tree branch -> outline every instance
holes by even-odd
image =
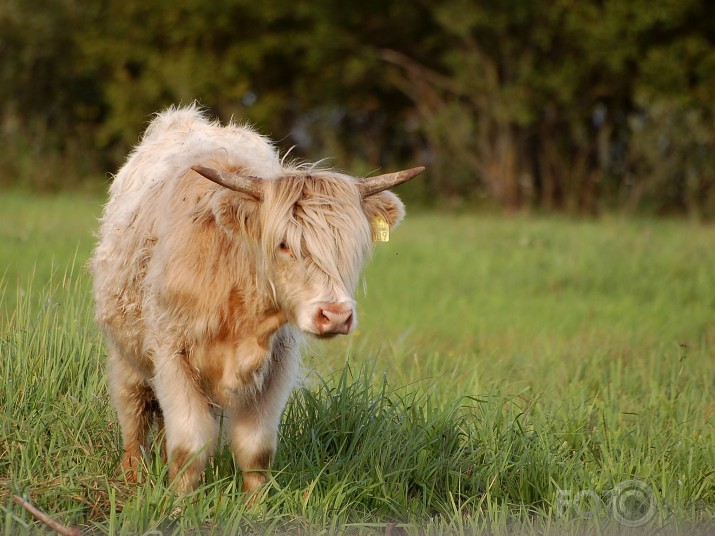
[[[13,495],[13,501],[17,504],[21,506],[34,517],[58,533],[64,536],[81,536],[81,531],[75,527],[67,527],[56,521],[50,517],[40,509],[36,507],[27,500],[19,496]]]

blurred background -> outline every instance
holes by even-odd
[[[357,175],[425,164],[430,172],[403,192],[409,202],[452,209],[479,205],[507,212],[546,210],[586,215],[615,210],[653,215],[683,214],[700,218],[715,217],[715,3],[707,0],[311,0],[3,0],[0,5],[0,187],[47,191],[106,187],[108,173],[116,171],[154,113],[172,104],[201,102],[216,118],[250,122],[298,158],[314,160],[330,157],[330,164]]]
[[[629,529],[613,524],[622,501],[642,515],[653,506],[622,484],[642,484],[657,501],[657,513],[642,534],[711,533],[715,516],[715,179],[715,0],[0,0],[0,386],[0,506],[6,534],[29,534],[38,527],[12,503],[12,494],[30,498],[53,518],[95,534],[185,533],[359,533],[620,534]],[[229,455],[218,456],[192,500],[178,503],[171,487],[163,487],[157,447],[143,484],[128,487],[118,476],[121,438],[104,379],[106,345],[95,325],[90,276],[86,268],[108,184],[157,111],[196,100],[221,121],[249,122],[293,156],[361,175],[426,164],[428,171],[398,189],[410,215],[388,242],[379,244],[356,294],[360,324],[352,336],[309,345],[302,354],[308,380],[287,409],[269,501],[250,513],[241,508]]]

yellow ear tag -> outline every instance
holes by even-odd
[[[373,220],[372,231],[372,235],[373,241],[378,242],[389,242],[389,235],[390,227],[386,220],[380,215],[376,215]]]

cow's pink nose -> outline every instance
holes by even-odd
[[[323,335],[344,334],[350,333],[353,321],[353,312],[352,307],[346,307],[342,305],[332,304],[326,304],[319,307],[316,317],[316,325],[318,333]]]

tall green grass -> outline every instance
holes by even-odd
[[[83,267],[93,240],[91,234],[100,203],[91,199],[61,198],[32,199],[16,194],[0,200],[0,209],[14,220],[0,224],[0,256],[6,264],[0,326],[0,521],[4,534],[48,531],[12,502],[12,495],[25,495],[56,519],[97,534],[196,533],[475,533],[589,533],[630,530],[628,520],[644,519],[648,508],[619,489],[632,481],[650,491],[656,509],[641,530],[677,532],[696,527],[712,529],[715,512],[715,404],[713,228],[682,222],[604,220],[598,222],[540,218],[508,219],[427,214],[410,215],[388,244],[380,244],[366,273],[367,295],[358,292],[360,325],[355,336],[309,345],[304,354],[307,378],[286,409],[273,475],[262,500],[250,509],[244,504],[232,459],[223,445],[206,471],[201,487],[189,497],[173,496],[158,451],[147,453],[144,481],[131,487],[117,475],[121,439],[104,380],[104,346],[92,321],[89,277]]]

